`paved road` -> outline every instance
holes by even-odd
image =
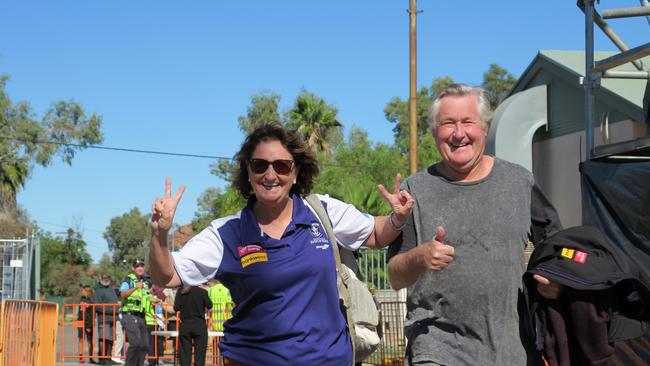
[[[58,365],[73,366],[80,365],[77,357],[72,358],[67,356],[79,356],[79,341],[77,337],[77,331],[69,324],[63,328],[63,332],[61,331],[61,327],[58,328],[57,345],[57,353],[56,364]],[[213,360],[211,349],[214,346],[211,344],[213,341],[212,338],[208,346],[208,357],[206,361],[206,365],[211,366],[216,364]],[[66,357],[62,360],[61,352],[62,348],[62,344],[64,344],[65,348],[64,354]],[[173,352],[169,351],[165,353],[170,362]],[[87,344],[84,347],[84,354],[88,355]],[[94,342],[96,348],[97,346],[97,340],[95,337]],[[88,361],[87,355],[84,360]],[[97,350],[95,350],[94,354],[97,354]],[[92,358],[96,360],[96,356]],[[169,344],[171,348],[171,342]],[[87,362],[85,365],[89,365]]]

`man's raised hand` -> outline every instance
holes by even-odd
[[[165,184],[165,194],[163,198],[157,197],[152,206],[152,211],[151,228],[154,233],[158,232],[159,230],[168,231],[171,227],[176,209],[185,189],[185,185],[181,185],[175,195],[171,197],[171,179],[166,177]]]

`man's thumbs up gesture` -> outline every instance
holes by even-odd
[[[445,244],[445,229],[439,226],[436,230],[435,236],[430,240],[421,244],[419,247],[422,268],[434,271],[439,271],[445,269],[454,258],[454,247]]]

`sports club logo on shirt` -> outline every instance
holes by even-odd
[[[325,244],[323,245],[317,245],[316,247],[319,249],[325,249],[329,246],[329,242],[328,238],[324,237],[322,231],[321,227],[319,223],[311,223],[309,230],[310,230],[312,237],[310,241],[311,244]]]
[[[310,231],[313,237],[320,237],[322,234],[320,230],[320,226],[319,223],[312,223],[310,227]]]
[[[247,245],[245,246],[238,246],[238,253],[243,268],[255,263],[262,262],[268,262],[268,255],[265,250],[265,249],[258,245]]]

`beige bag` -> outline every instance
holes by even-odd
[[[337,279],[337,284],[339,291],[339,297],[346,311],[346,320],[352,341],[354,358],[353,363],[361,362],[373,353],[380,345],[379,324],[379,311],[377,303],[365,283],[358,278],[355,273],[358,272],[358,265],[352,252],[338,246],[330,220],[318,196],[311,194],[305,198],[309,205],[316,214],[327,233],[332,246],[336,263]]]

